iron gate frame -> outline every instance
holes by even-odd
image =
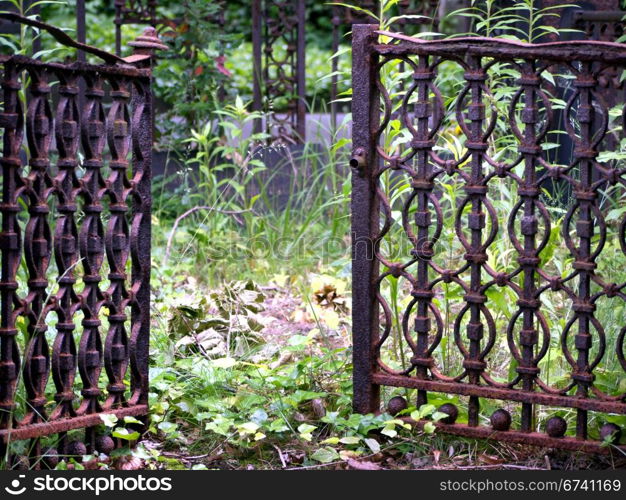
[[[481,124],[475,135],[482,135],[485,117],[480,88],[485,72],[480,59],[536,61],[555,63],[577,61],[588,67],[595,62],[626,67],[626,49],[625,45],[606,42],[560,42],[534,45],[479,37],[429,41],[378,31],[376,24],[353,25],[353,152],[350,164],[352,171],[352,262],[353,409],[360,414],[380,412],[380,390],[382,386],[417,389],[417,406],[427,403],[427,392],[450,394],[468,398],[468,424],[455,423],[459,409],[447,407],[439,409],[450,416],[434,424],[439,431],[467,437],[491,439],[603,454],[611,449],[587,437],[588,410],[626,415],[626,393],[608,400],[588,397],[593,384],[593,362],[588,359],[592,340],[589,323],[594,321],[588,296],[581,290],[582,299],[575,303],[574,321],[584,318],[574,343],[580,355],[572,367],[572,388],[577,388],[576,396],[537,390],[538,361],[532,352],[541,326],[524,325],[517,357],[519,382],[507,387],[481,383],[481,376],[487,371],[481,344],[484,326],[480,311],[468,326],[467,337],[471,347],[463,355],[464,376],[457,380],[444,380],[432,371],[434,343],[429,345],[430,315],[433,281],[455,280],[455,270],[441,270],[429,278],[426,270],[433,253],[428,233],[432,211],[424,200],[416,239],[412,244],[417,272],[412,271],[414,279],[412,293],[417,309],[404,312],[415,319],[416,338],[411,346],[411,368],[401,374],[386,372],[379,364],[379,350],[385,339],[380,332],[380,307],[376,284],[387,275],[405,276],[404,263],[386,262],[387,270],[381,274],[377,246],[384,235],[379,218],[385,211],[376,177],[386,168],[383,163],[399,165],[401,160],[382,159],[377,147],[381,126],[379,70],[385,58],[402,59],[417,55],[413,76],[415,88],[419,90],[415,111],[417,121],[410,146],[419,160],[416,174],[409,174],[418,199],[433,192],[435,167],[446,173],[445,167],[432,161],[430,156],[434,141],[428,121],[434,111],[427,84],[434,85],[434,73],[429,58],[437,58],[470,61],[465,68],[465,85],[470,97],[468,121]],[[481,173],[485,138],[470,137],[464,128],[472,177],[463,181],[471,208],[469,228],[473,242],[465,244],[467,269],[472,269],[472,282],[464,291],[468,309],[481,310],[485,302],[479,268],[483,269],[488,245],[483,243],[484,234],[474,241],[474,234],[481,234],[487,214],[483,212],[488,186]],[[576,437],[565,436],[564,420],[554,417],[547,422],[547,434],[534,431],[533,412],[535,405],[576,409]],[[502,409],[492,416],[492,427],[479,426],[480,398],[518,403],[522,406],[521,430],[510,430],[510,414]],[[534,285],[525,283],[518,296],[519,310],[534,314],[542,299],[534,299]],[[518,134],[520,159],[533,163],[542,153],[535,136],[522,140]],[[595,255],[588,249],[579,251],[575,265],[586,283],[594,269]],[[539,265],[535,243],[519,259],[522,276],[533,276]],[[537,198],[539,190],[533,177],[519,185],[520,204],[524,205]],[[594,218],[588,213],[585,220],[576,219],[582,246],[590,244]],[[578,145],[576,153],[587,171],[596,153],[587,139]],[[595,192],[584,177],[575,196],[587,208]],[[621,366],[626,371],[624,356],[625,326],[618,336],[615,348]],[[518,80],[519,92],[530,92],[538,79],[525,74]],[[604,284],[603,294],[624,298],[624,284]],[[535,214],[523,223],[522,234],[537,234],[537,221]],[[607,182],[624,182],[624,169],[606,171]],[[495,284],[506,287],[512,278],[504,273],[488,274]],[[580,121],[589,124],[590,105],[583,97]],[[537,123],[537,112],[530,105],[523,118],[527,124]],[[626,222],[624,218],[620,231],[622,251],[626,253]],[[407,402],[400,400],[395,408],[388,407],[391,414],[406,408]],[[380,34],[392,37],[393,43],[382,44],[377,40]],[[593,84],[581,77],[579,87],[589,89]],[[608,423],[602,435],[620,430]],[[555,278],[548,286],[558,290],[562,284]],[[425,422],[404,418],[412,423],[422,427]],[[564,173],[556,166],[551,173],[558,176]],[[460,324],[454,330],[459,336]]]
[[[95,433],[104,415],[144,417],[148,414],[148,372],[150,320],[152,112],[151,63],[155,50],[166,49],[151,27],[130,44],[135,52],[125,59],[70,39],[64,32],[52,26],[16,15],[2,14],[7,19],[46,30],[62,44],[102,58],[105,64],[43,62],[22,56],[0,56],[4,106],[0,116],[4,145],[0,160],[3,182],[0,235],[2,262],[0,288],[0,461],[6,456],[10,442],[31,439],[29,451],[30,468],[53,467],[60,455],[80,455],[97,451],[108,452],[121,443]],[[26,258],[28,279],[27,291],[20,291],[17,275],[22,253]],[[48,347],[46,316],[54,312],[58,319],[53,346]],[[16,324],[20,317],[28,321],[23,353],[15,338],[21,334]],[[46,384],[54,381],[56,406],[47,410]],[[26,74],[30,77],[28,101],[23,105],[19,97]],[[85,428],[85,440],[70,441],[66,432]],[[84,313],[78,345],[74,339],[77,312]],[[56,435],[58,440],[52,449],[42,449],[41,438]],[[82,384],[80,404],[76,405],[76,377],[79,373]],[[10,456],[9,466],[23,467],[25,458]],[[107,329],[102,324],[103,307],[109,309]],[[19,388],[25,389],[26,402],[15,399]],[[106,276],[111,284],[105,291],[98,285]],[[52,138],[56,141],[57,158],[51,157]],[[104,377],[108,382],[106,394],[98,387]],[[28,213],[24,231],[18,215]],[[23,140],[28,144],[30,153],[23,159]],[[79,281],[85,285],[81,292],[73,288]],[[54,95],[50,82],[59,82]],[[59,291],[46,291],[57,282]],[[106,178],[101,171],[104,166],[110,170]],[[56,159],[57,173],[49,170]],[[82,166],[85,173],[77,177],[77,169]],[[16,409],[24,414],[19,420],[15,415]],[[80,224],[76,218],[79,213],[85,216]],[[51,277],[52,258],[57,264]],[[104,98],[112,100],[105,110]],[[108,274],[101,274],[106,261]],[[102,215],[110,215],[107,226]],[[51,218],[57,216],[52,232]],[[130,378],[130,389],[123,381]]]

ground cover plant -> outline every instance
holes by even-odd
[[[289,174],[285,197],[277,204],[274,183],[280,173],[258,149],[267,135],[250,133],[258,113],[251,111],[251,51],[245,23],[235,32],[206,21],[215,12],[210,2],[196,1],[164,2],[163,15],[183,19],[177,26],[163,27],[162,36],[173,48],[154,67],[156,96],[164,106],[157,118],[157,146],[182,159],[177,170],[154,180],[153,193],[152,325],[150,355],[150,415],[147,422],[103,416],[101,432],[125,445],[104,455],[84,455],[78,450],[65,462],[42,458],[43,465],[57,468],[250,469],[335,468],[340,469],[503,468],[520,469],[624,467],[626,457],[617,452],[601,458],[439,435],[432,424],[418,430],[397,417],[427,418],[434,423],[446,416],[436,410],[443,403],[454,403],[461,409],[460,423],[467,419],[464,403],[455,396],[432,394],[426,406],[410,405],[398,415],[353,413],[351,403],[350,167],[349,112],[336,131],[320,127],[296,155],[280,144],[272,147],[284,159]],[[547,21],[553,10],[537,8],[532,0],[519,1],[515,9],[499,8],[494,0],[485,0],[447,14],[440,26],[441,36],[426,27],[416,37],[459,36],[458,25],[470,26],[470,35],[499,36],[534,42],[554,31]],[[323,113],[329,108],[330,57],[339,57],[340,103],[350,103],[350,49],[346,41],[336,55],[329,52],[330,5],[316,5],[308,56],[312,62],[307,83],[310,112]],[[566,186],[547,186],[541,196],[553,223],[541,260],[553,275],[566,276],[572,263],[558,239],[571,199]],[[557,339],[573,313],[562,296],[556,293],[543,300],[552,344],[540,367],[554,385],[565,382],[566,364]],[[439,152],[458,158],[465,154],[453,109],[460,90],[460,67],[450,64],[439,69],[438,83],[446,108],[445,130],[436,141]],[[463,249],[454,235],[454,221],[462,194],[461,185],[451,178],[439,193],[445,224],[435,255],[445,268],[455,268],[463,258]],[[392,312],[391,334],[384,353],[386,363],[400,369],[407,363],[400,318],[410,299],[408,285],[392,277],[381,291]],[[626,282],[626,269],[616,234],[625,212],[623,188],[615,187],[603,192],[602,207],[606,215],[612,259],[600,271],[614,283]],[[463,359],[448,348],[462,290],[447,284],[435,299],[444,316],[444,337],[438,354],[444,367],[459,366]],[[496,89],[488,113],[507,114],[515,91],[516,70],[502,64],[491,72],[490,88]],[[396,62],[384,66],[385,83],[396,112],[405,94],[408,68]],[[625,305],[616,301],[601,303],[596,313],[613,344],[622,326]],[[488,292],[498,330],[506,329],[516,297],[508,288]],[[503,179],[493,204],[501,227],[505,227],[518,198],[515,186]],[[610,393],[624,392],[626,381],[615,355],[597,373],[599,384]],[[516,267],[514,247],[507,238],[501,238],[488,255],[490,267],[504,273]],[[72,1],[41,2],[44,20],[72,29]],[[500,124],[488,149],[494,159],[513,158],[517,144],[510,130]],[[397,215],[410,185],[405,178],[388,174],[381,181]],[[391,228],[381,250],[402,260],[410,252],[399,224]],[[381,139],[389,155],[411,140],[394,118]],[[399,20],[395,15],[397,0],[383,0],[378,11],[366,13],[378,19],[382,29],[396,30]],[[23,29],[18,35],[1,38],[4,50],[30,52],[33,30]],[[490,360],[504,381],[516,370],[503,348]],[[16,441],[2,461],[5,468],[20,469],[29,465],[9,458],[25,454],[28,443]],[[112,48],[114,40],[102,21],[89,34],[91,44]],[[93,1],[88,10],[89,19],[113,19],[110,6]],[[416,402],[415,390],[385,388],[383,401],[399,396]],[[62,50],[43,37],[46,60],[65,55]],[[613,154],[603,159],[621,165],[626,158],[621,141]],[[574,410],[541,409],[545,412],[574,421]],[[621,135],[620,109],[613,109],[611,131]],[[554,109],[562,109],[565,104],[556,94],[550,97]],[[138,27],[126,26],[123,35],[132,40]],[[484,419],[499,406],[485,401]],[[609,416],[610,421],[626,427],[624,416]],[[552,136],[544,146],[548,153],[559,141]],[[592,435],[601,422],[591,419]],[[232,2],[231,10],[243,9],[239,2]],[[21,0],[11,0],[23,12]],[[55,337],[53,321],[48,336]]]

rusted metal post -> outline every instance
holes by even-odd
[[[352,188],[351,211],[353,305],[352,326],[353,350],[353,406],[355,411],[361,413],[376,412],[380,406],[379,386],[373,383],[373,375],[378,371],[374,349],[378,336],[378,307],[374,300],[375,295],[373,286],[378,274],[378,262],[374,257],[374,248],[379,226],[379,200],[375,190],[375,174],[378,167],[378,156],[374,134],[379,125],[379,94],[376,84],[378,57],[371,49],[377,38],[375,31],[378,26],[369,24],[353,25],[353,54],[352,79],[353,83],[352,114],[355,125],[353,129],[353,150],[350,165],[352,169]]]
[[[76,29],[77,41],[80,43],[86,44],[86,19],[85,0],[76,0]],[[85,83],[81,78],[78,83],[79,87],[78,100],[79,108],[83,110],[85,91]],[[76,55],[79,62],[86,62],[86,54],[81,50],[77,50]]]
[[[152,171],[152,153],[154,122],[153,99],[150,82],[135,88],[133,95],[134,120],[136,124],[136,132],[133,137],[133,179],[140,202],[134,206],[133,219],[139,220],[136,241],[137,247],[133,262],[132,282],[137,286],[135,293],[136,303],[132,310],[132,322],[133,326],[130,356],[135,368],[132,374],[131,401],[135,404],[147,404],[149,391],[148,378],[150,318],[151,230],[151,213],[152,197],[151,193]],[[133,57],[137,66],[150,68],[157,50],[168,50],[167,46],[161,42],[154,28],[147,28],[142,35],[128,45],[133,47]]]
[[[126,0],[115,0],[115,21],[114,19],[115,27],[115,54],[119,56],[121,53],[121,27],[123,23],[123,12],[122,10],[125,5]]]
[[[85,0],[76,0],[76,29],[77,41],[81,43],[86,43],[86,19]],[[77,50],[77,59],[80,61],[85,61],[85,53],[81,50]]]

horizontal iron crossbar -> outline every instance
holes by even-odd
[[[581,398],[574,396],[567,396],[537,392],[477,385],[463,383],[445,382],[434,380],[423,380],[413,377],[398,376],[381,373],[373,374],[373,382],[380,385],[418,389],[434,392],[467,396],[473,396],[493,399],[532,403],[555,407],[577,408],[585,410],[619,414],[626,414],[626,405],[621,401],[601,401],[588,398]]]
[[[526,433],[512,430],[504,431],[498,431],[488,427],[471,427],[465,424],[446,424],[438,422],[434,424],[438,432],[456,435],[469,438],[484,439],[500,442],[510,442],[537,446],[563,449],[578,452],[601,454],[606,454],[617,451],[626,452],[626,446],[607,446],[594,441],[582,440],[570,437],[551,438],[542,433],[534,432]],[[422,429],[427,421],[425,420],[416,421],[407,417],[401,417],[403,421]]]
[[[0,437],[5,443],[14,440],[22,440],[35,438],[46,435],[62,433],[77,429],[93,427],[103,424],[103,415],[109,416],[113,415],[120,420],[128,416],[138,417],[148,415],[148,405],[135,405],[129,407],[114,409],[106,412],[93,414],[30,425],[26,427],[20,427],[13,429],[0,429]]]

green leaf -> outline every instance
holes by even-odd
[[[100,417],[106,427],[112,428],[113,427],[117,424],[118,420],[117,416],[113,414],[100,414]]]
[[[311,432],[317,428],[318,427],[308,424],[304,423],[300,425],[299,425],[297,429],[299,433]]]
[[[370,438],[365,438],[364,441],[365,443],[373,453],[377,453],[379,452],[381,448],[379,443],[376,439]]]
[[[347,436],[340,439],[339,442],[343,444],[350,445],[358,444],[359,443],[361,439],[359,437],[355,436]]]
[[[322,463],[329,463],[338,460],[340,457],[338,453],[335,449],[328,447],[318,448],[311,456],[311,459],[315,460]]]
[[[231,368],[236,365],[237,365],[238,361],[236,359],[228,357],[223,357],[225,358],[219,358],[211,361],[211,364],[216,367],[226,369]]]
[[[430,434],[434,433],[436,429],[436,428],[433,422],[429,421],[425,423],[423,429],[425,433]]]
[[[238,430],[241,436],[242,435],[255,434],[259,428],[259,425],[253,422],[247,422],[238,426]]]
[[[137,440],[140,436],[139,432],[129,430],[129,429],[117,427],[112,433],[112,436],[123,440],[132,441]]]
[[[175,423],[167,421],[164,421],[159,423],[157,427],[162,431],[167,434],[169,434],[173,432],[177,429],[177,425]]]
[[[300,433],[300,437],[304,440],[308,442],[312,441],[312,433],[316,428],[317,427],[307,424],[301,424],[298,428],[298,432]]]
[[[396,437],[398,433],[397,432],[394,428],[393,426],[386,426],[382,429],[381,434],[382,434],[392,438]]]

